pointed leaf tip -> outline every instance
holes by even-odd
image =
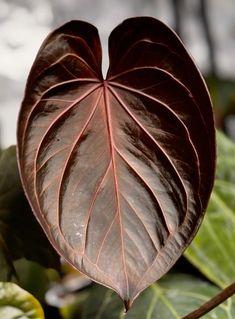
[[[124,300],[125,312],[126,314],[130,308],[131,308],[132,304],[131,300],[129,298],[128,300]]]

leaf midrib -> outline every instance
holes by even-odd
[[[110,105],[108,96],[108,92],[107,82],[105,81],[103,82],[104,88],[104,101],[106,114],[107,126],[109,140],[110,146],[110,153],[112,164],[114,183],[115,192],[117,203],[117,211],[119,222],[120,227],[121,247],[122,258],[124,270],[123,269],[126,282],[126,297],[128,296],[129,298],[129,285],[126,266],[124,247],[124,235],[121,212],[120,201],[119,193],[118,188],[118,182],[116,172],[115,152],[114,141],[111,116]]]

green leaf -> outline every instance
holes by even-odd
[[[7,282],[7,283],[0,282],[0,318],[9,319],[45,319],[44,314],[41,306],[39,302],[30,294],[15,284]]]
[[[51,282],[48,272],[53,270],[51,270],[47,269],[38,263],[27,260],[23,258],[20,259],[14,262],[14,266],[17,274],[17,279],[16,283],[22,288],[26,290],[30,293],[34,295],[41,303],[45,302],[45,295],[50,286]]]
[[[123,312],[123,307],[119,298],[109,289],[96,285],[94,285],[93,289],[84,306],[84,310],[82,314],[82,319],[167,319],[178,319],[194,310],[218,293],[219,289],[211,284],[198,279],[189,275],[181,274],[173,274],[165,277],[145,290],[138,298],[129,312],[125,316]],[[205,319],[230,319],[235,318],[235,305],[231,298],[203,317]]]
[[[1,268],[0,277],[2,281],[9,279],[10,275],[14,274],[14,268],[13,261],[23,257],[38,262],[44,266],[59,269],[60,265],[59,257],[49,242],[43,231],[34,217],[27,200],[24,194],[19,175],[16,159],[16,148],[13,146],[1,152],[0,159],[0,266]]]
[[[215,115],[218,117],[223,119],[226,115],[230,114],[234,114],[235,108],[234,110],[235,102],[234,104],[235,98],[235,89],[234,91],[235,81],[232,79],[220,78],[211,76],[206,79],[209,89],[213,104],[215,111]]]
[[[188,249],[186,250],[185,255],[189,260],[193,264],[209,279],[222,288],[234,281],[235,277],[235,144],[221,133],[217,132],[217,170],[215,184],[204,220],[198,233]]]

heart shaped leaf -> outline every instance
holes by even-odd
[[[101,72],[101,49],[97,29],[90,24],[79,21],[70,22],[51,33],[44,42],[39,51],[29,76],[19,118],[18,137],[18,157],[24,188],[36,216],[56,250],[73,265],[94,280],[114,289],[121,297],[128,308],[141,291],[168,271],[192,239],[200,224],[213,185],[215,149],[213,116],[209,96],[201,76],[178,37],[167,26],[153,18],[141,17],[126,20],[111,33],[109,40],[110,67],[104,81]]]

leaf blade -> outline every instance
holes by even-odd
[[[140,318],[147,319],[156,319],[160,318],[165,319],[179,319],[196,309],[207,301],[219,292],[218,288],[193,276],[184,274],[169,274],[158,282],[153,284],[142,293],[140,295],[136,301],[135,305],[124,317],[128,319],[136,319]],[[109,319],[119,318],[123,318],[122,306],[120,300],[112,293],[108,290],[99,286],[95,285],[92,289],[85,303],[82,314],[82,319],[98,318]],[[220,318],[229,319],[234,316],[235,308],[232,297],[221,305],[220,305],[205,316],[205,319]]]
[[[182,253],[199,227],[213,182],[214,172],[214,144],[213,118],[208,93],[198,71],[175,34],[163,24],[152,18],[134,18],[126,21],[112,32],[109,40],[110,50],[110,66],[106,80],[102,78],[100,67],[101,52],[97,29],[83,22],[71,22],[54,31],[45,41],[40,50],[31,71],[22,105],[18,130],[18,153],[22,180],[35,214],[57,251],[82,272],[116,291],[124,301],[128,308],[141,291],[167,271]],[[163,37],[152,39],[153,33],[146,28],[150,24],[157,33],[162,30]],[[174,58],[164,64],[162,58],[170,49]],[[184,69],[178,70],[175,60],[182,53],[183,59],[179,58]],[[134,53],[142,51],[150,58],[144,60],[142,55],[133,58]],[[193,78],[192,82],[184,70],[188,65]],[[86,27],[91,37],[86,37]],[[199,95],[196,88],[201,90]],[[209,123],[207,128],[205,120]]]
[[[0,159],[0,242],[1,256],[0,258],[2,269],[8,271],[5,279],[4,272],[3,270],[1,280],[9,280],[12,275],[16,276],[14,268],[13,261],[23,257],[37,262],[48,268],[60,269],[60,262],[59,257],[55,252],[53,248],[48,241],[43,231],[32,215],[32,212],[26,199],[23,191],[17,166],[16,155],[16,150],[15,146],[12,146],[2,151]],[[37,247],[33,246],[37,242]]]
[[[235,152],[234,143],[228,139],[225,135],[218,131],[217,136],[218,155],[216,177],[214,188],[212,192],[205,219],[199,232],[190,246],[185,252],[185,256],[209,279],[222,288],[226,287],[233,279],[235,275],[234,268],[234,249],[233,245],[235,216],[234,211],[234,175],[234,163],[233,159]]]
[[[13,319],[18,317],[23,316],[28,319],[44,319],[44,313],[42,308],[40,304],[32,295],[15,284],[9,282],[5,283],[1,282],[0,285],[0,315],[7,319]]]

